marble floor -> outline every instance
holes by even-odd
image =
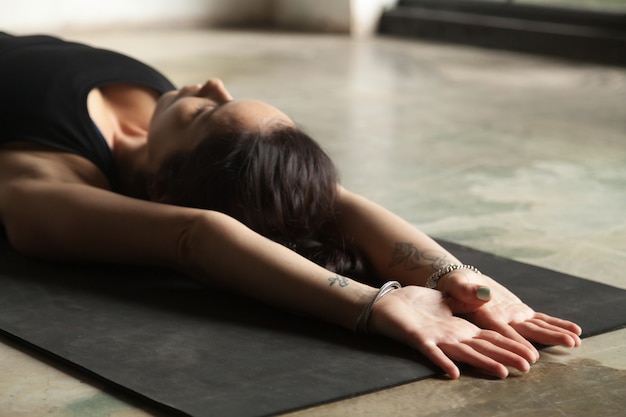
[[[344,185],[388,207],[432,235],[528,263],[626,288],[626,69],[410,40],[244,31],[159,30],[124,30],[107,32],[63,32],[61,36],[129,53],[156,66],[178,84],[197,83],[215,75],[222,78],[235,96],[262,99],[281,108],[322,143],[340,168]],[[465,373],[458,381],[430,379],[290,414],[294,417],[333,416],[623,416],[626,409],[626,329],[586,339],[578,350],[548,348],[529,374],[496,381]],[[159,414],[123,397],[115,396],[82,377],[0,339],[0,417],[52,416],[59,417],[135,417]]]

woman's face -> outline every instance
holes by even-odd
[[[229,133],[240,131],[261,131],[278,124],[293,126],[291,119],[273,106],[254,100],[234,100],[219,79],[211,79],[203,85],[186,86],[178,90],[171,91],[161,96],[158,102],[150,124],[148,135],[148,169],[154,173],[168,157],[180,151],[191,151],[203,140],[213,134]]]

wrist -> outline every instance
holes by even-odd
[[[470,265],[462,264],[449,264],[441,268],[429,276],[425,283],[425,287],[432,289],[437,289],[439,283],[441,279],[456,271],[466,269],[478,274],[482,274],[476,267]]]
[[[397,281],[388,281],[380,287],[376,293],[367,304],[363,308],[356,321],[354,329],[355,333],[366,334],[368,333],[368,324],[371,313],[376,302],[390,292],[397,289],[401,289],[401,284]]]
[[[350,280],[350,283],[353,288],[352,289],[350,299],[348,303],[349,309],[343,314],[341,314],[341,321],[336,323],[351,331],[355,331],[356,325],[363,312],[369,305],[376,296],[379,290],[379,289],[359,282]]]

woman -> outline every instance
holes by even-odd
[[[534,312],[514,295],[475,268],[462,263],[421,232],[388,211],[338,185],[334,166],[318,145],[298,129],[289,117],[270,105],[252,100],[234,100],[218,79],[177,89],[158,72],[126,56],[48,37],[14,37],[0,33],[0,216],[12,247],[28,256],[58,261],[98,261],[161,265],[180,269],[201,282],[325,320],[353,330],[387,336],[418,349],[452,378],[460,376],[455,361],[470,364],[490,374],[506,378],[510,366],[526,372],[539,354],[529,341],[578,347],[581,330],[576,324]]]

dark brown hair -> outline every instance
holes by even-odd
[[[362,258],[355,249],[350,247],[338,231],[335,202],[337,193],[338,173],[332,161],[316,142],[300,129],[285,126],[262,132],[240,132],[207,138],[191,152],[172,156],[163,165],[157,174],[152,191],[151,199],[159,202],[220,211],[235,218],[262,235],[286,246],[332,271],[354,277],[361,277],[365,271]]]

